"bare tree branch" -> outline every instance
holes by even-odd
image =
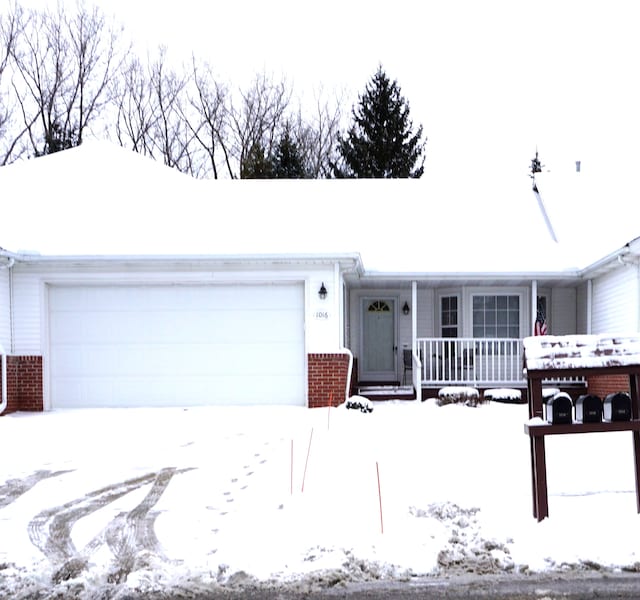
[[[100,115],[110,100],[109,81],[120,67],[125,54],[118,49],[118,34],[122,29],[108,24],[97,8],[88,11],[82,3],[77,3],[77,12],[68,15],[61,2],[56,10],[42,12],[30,11],[27,25],[19,40],[15,54],[15,65],[23,85],[16,87],[27,125],[36,114],[41,130],[32,136],[33,152],[38,155],[81,143],[86,130]]]

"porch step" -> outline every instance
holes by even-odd
[[[380,400],[412,400],[416,398],[416,395],[413,386],[389,385],[364,385],[358,387],[358,394],[373,401]]]

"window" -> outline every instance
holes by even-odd
[[[443,338],[458,338],[458,296],[446,296],[441,298],[441,334]]]
[[[370,303],[368,310],[370,312],[390,312],[390,306],[386,302],[381,300],[377,300]]]
[[[473,299],[473,338],[520,338],[520,299],[518,295],[475,295]]]

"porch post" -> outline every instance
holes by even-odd
[[[412,362],[413,360],[413,356],[418,353],[417,344],[417,281],[412,281],[412,307],[413,309],[411,313],[412,317]],[[416,394],[416,400],[421,403],[421,391],[422,371],[412,368],[412,372]]]
[[[587,312],[586,333],[591,335],[592,331],[592,307],[593,287],[593,283],[592,279],[587,279]]]
[[[411,314],[412,316],[412,343],[411,345],[413,353],[417,352],[417,282],[412,280],[412,298],[411,302],[413,310]]]
[[[531,316],[530,331],[530,335],[535,335],[535,324],[537,316],[537,294],[538,296],[537,287],[537,280],[532,280],[531,287],[531,310],[530,314]]]

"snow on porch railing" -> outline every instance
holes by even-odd
[[[486,339],[466,338],[417,338],[418,353],[423,357],[422,366],[422,385],[459,384],[494,385],[522,385],[526,382],[523,374],[522,341],[516,338],[490,338]]]

